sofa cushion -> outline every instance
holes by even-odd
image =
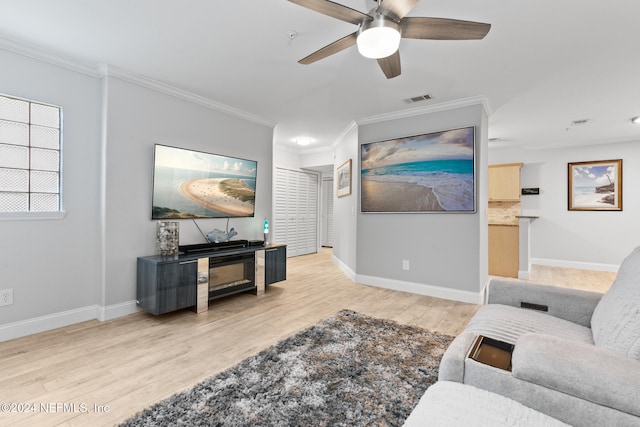
[[[525,333],[539,333],[582,342],[593,344],[591,329],[572,322],[548,315],[543,312],[498,304],[490,304],[481,307],[468,324],[466,331],[505,342],[515,344],[518,338]]]
[[[594,343],[611,351],[618,352],[635,359],[640,360],[640,246],[629,255],[624,260],[611,287],[596,306],[591,321]]]
[[[540,334],[525,334],[519,338],[513,353],[513,377],[531,383],[588,401],[640,417],[640,406],[638,402],[638,393],[640,385],[640,361],[631,359],[623,355],[597,346]]]
[[[550,417],[503,396],[463,384],[444,381],[439,381],[427,390],[404,424],[405,427],[440,426],[444,427],[457,426],[475,426],[479,427],[492,426],[516,426],[520,427],[529,426],[534,427],[569,426],[560,421]]]

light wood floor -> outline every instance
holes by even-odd
[[[584,270],[536,265],[532,266],[530,281],[540,283],[579,289],[603,293],[607,291],[613,282],[616,276],[615,272]]]
[[[333,264],[330,249],[324,249],[321,253],[288,259],[287,280],[269,287],[264,295],[241,294],[214,301],[208,312],[198,315],[187,310],[162,316],[139,313],[106,322],[91,321],[0,344],[0,403],[27,404],[27,413],[0,413],[0,425],[25,426],[112,426],[152,404],[186,388],[295,333],[342,309],[349,309],[374,316],[417,325],[452,335],[459,334],[479,306],[354,284]],[[533,278],[552,283],[556,280],[567,286],[579,286],[583,283],[598,281],[606,288],[614,276],[597,276],[590,272],[543,269],[533,273]]]

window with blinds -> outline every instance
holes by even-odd
[[[61,210],[60,194],[61,172],[61,108],[54,106],[27,100],[0,95],[0,212],[56,212]]]

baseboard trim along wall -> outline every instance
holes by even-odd
[[[562,260],[538,258],[531,258],[530,263],[534,264],[546,266],[577,269],[588,270],[600,271],[617,272],[620,266],[619,265],[594,263],[583,262]]]
[[[0,325],[0,342],[6,341],[71,325],[95,319],[102,321],[108,320],[138,312],[135,301],[130,301],[105,307],[94,305],[24,320],[10,323],[4,325]]]
[[[518,273],[518,279],[527,280],[531,279],[530,278],[530,270],[519,270]]]
[[[400,291],[433,297],[474,304],[483,304],[484,300],[484,289],[477,292],[466,291],[436,286],[411,282],[402,281],[384,278],[362,275],[356,275],[355,282],[362,284]]]
[[[113,319],[135,313],[141,310],[137,308],[136,301],[129,301],[127,302],[121,303],[103,307],[98,306],[98,312],[96,318],[101,321],[105,321]]]
[[[332,259],[335,264],[353,281],[355,282],[356,274],[353,270],[352,270],[338,258],[334,255],[333,255]]]

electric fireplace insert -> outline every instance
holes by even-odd
[[[249,253],[239,254],[209,258],[209,300],[232,294],[256,289],[255,278],[255,269],[254,252]]]

